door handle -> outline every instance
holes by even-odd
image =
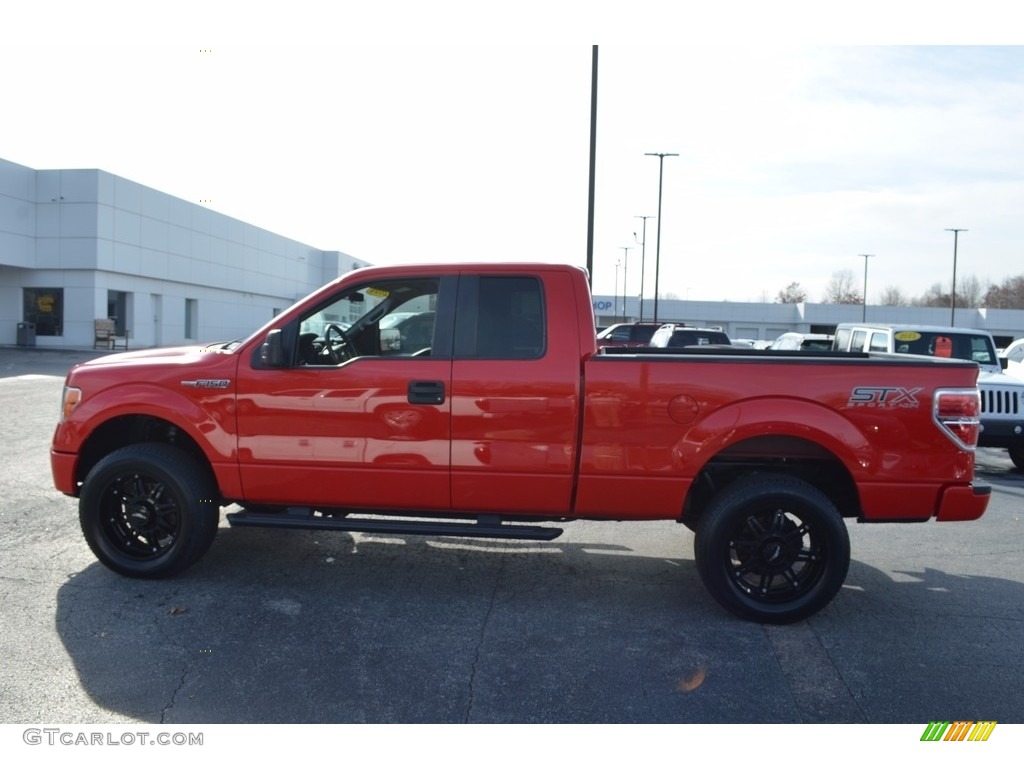
[[[409,404],[424,404],[439,405],[444,403],[445,399],[445,385],[443,381],[412,381],[408,383],[407,397]]]

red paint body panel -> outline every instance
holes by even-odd
[[[745,441],[768,436],[795,438],[819,446],[842,462],[862,489],[873,483],[900,486],[911,482],[913,490],[890,492],[887,500],[868,493],[861,499],[864,519],[927,518],[935,514],[935,498],[943,485],[952,481],[969,482],[973,477],[973,453],[957,449],[932,423],[930,392],[953,379],[969,387],[969,371],[878,365],[873,361],[774,360],[756,356],[744,357],[695,356],[672,359],[646,355],[597,357],[586,366],[586,399],[579,487],[585,490],[594,479],[613,477],[619,488],[615,516],[678,518],[681,499],[670,493],[652,495],[651,480],[666,478],[692,480],[712,456]],[[852,386],[919,388],[913,408],[868,408],[850,405]],[[610,511],[607,491],[579,495],[576,513],[603,516]],[[683,411],[690,421],[679,424],[680,413],[669,406],[681,396],[696,405]],[[909,504],[892,503],[900,497]]]
[[[231,351],[189,349],[140,351],[108,356],[72,369],[66,385],[83,390],[80,403],[56,429],[50,458],[56,488],[75,495],[93,439],[117,418],[139,416],[161,420],[187,436],[208,460],[224,499],[251,503],[375,509],[383,512],[502,513],[519,516],[625,519],[678,519],[696,482],[713,460],[768,460],[767,447],[784,445],[794,457],[826,458],[853,479],[855,512],[863,520],[974,519],[983,513],[988,497],[973,490],[973,453],[954,444],[932,420],[932,395],[936,389],[974,388],[978,369],[972,364],[764,354],[597,354],[590,293],[582,269],[553,265],[476,264],[361,269],[329,284],[284,312]],[[543,286],[546,333],[543,354],[526,359],[479,359],[456,354],[400,358],[365,355],[336,366],[266,368],[259,361],[259,350],[270,330],[294,328],[297,320],[352,287],[383,279],[428,277],[453,284],[470,276],[521,275],[536,278]],[[424,404],[411,398],[412,384],[426,381],[443,388],[443,402]],[[434,310],[457,328],[461,319],[442,288]]]
[[[407,401],[407,383],[412,379],[450,381],[451,361],[429,359],[407,360],[361,357],[334,368],[302,368],[282,370],[253,370],[246,358],[239,366],[238,451],[244,498],[257,503],[428,509],[449,509],[450,404],[416,406]]]

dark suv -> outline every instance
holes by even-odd
[[[650,347],[671,348],[712,345],[721,346],[731,346],[731,341],[728,335],[720,329],[695,327],[678,324],[664,324],[651,336]]]

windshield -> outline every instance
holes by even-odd
[[[893,334],[894,352],[901,353],[968,360],[983,365],[999,365],[994,346],[988,336],[966,332],[911,330],[898,330]]]

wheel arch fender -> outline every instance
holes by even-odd
[[[96,462],[112,450],[132,443],[153,440],[150,434],[133,434],[130,425],[148,422],[162,425],[166,430],[175,430],[185,436],[185,449],[212,470],[223,491],[230,495],[229,489],[239,486],[237,475],[237,443],[235,435],[233,395],[226,393],[219,398],[230,398],[233,403],[219,402],[207,407],[180,393],[155,384],[134,382],[108,388],[83,399],[73,414],[73,418],[60,424],[55,435],[54,446],[56,450],[79,454],[75,475],[81,481]]]
[[[696,476],[705,465],[729,450],[735,451],[740,444],[759,445],[764,449],[771,445],[771,438],[778,438],[780,444],[790,443],[817,446],[839,461],[855,476],[875,463],[877,450],[867,435],[841,413],[817,402],[796,398],[772,397],[740,401],[716,410],[692,426],[674,446],[675,458],[687,476]]]

